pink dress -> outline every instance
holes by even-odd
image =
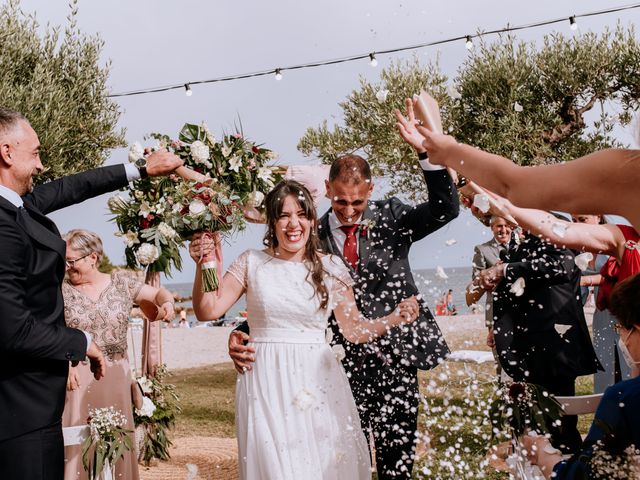
[[[67,391],[63,421],[63,427],[86,425],[90,409],[112,406],[123,413],[127,420],[126,429],[134,430],[131,392],[132,376],[127,354],[127,335],[129,314],[135,299],[143,284],[131,271],[114,271],[111,276],[111,282],[95,301],[83,294],[80,290],[65,282],[62,287],[65,305],[65,316],[67,325],[90,333],[94,341],[100,348],[105,356],[107,365],[105,378],[95,382],[87,361],[79,363],[80,387],[74,391]],[[65,480],[88,479],[82,464],[81,445],[65,447]],[[125,457],[115,465],[114,478],[120,480],[139,480],[136,451],[125,453]],[[131,442],[135,445],[133,434]]]

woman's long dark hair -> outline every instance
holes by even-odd
[[[276,224],[282,212],[285,199],[289,196],[293,196],[304,212],[311,225],[310,235],[305,246],[304,258],[308,267],[310,280],[321,302],[320,309],[326,309],[328,304],[328,291],[323,281],[324,271],[319,253],[320,244],[317,232],[317,215],[311,195],[305,186],[295,180],[283,180],[274,187],[267,195],[265,200],[267,228],[264,240],[265,245],[275,252],[279,244],[276,234]]]

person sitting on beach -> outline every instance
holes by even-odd
[[[611,312],[618,321],[617,325],[620,335],[620,345],[624,360],[632,371],[632,379],[618,383],[607,388],[596,412],[595,417],[581,451],[568,460],[564,460],[560,454],[549,448],[549,440],[545,437],[531,437],[526,435],[523,439],[524,447],[531,463],[539,466],[545,478],[559,480],[579,478],[583,479],[596,478],[614,478],[610,468],[615,464],[611,460],[607,462],[608,470],[605,476],[595,474],[597,466],[590,463],[597,449],[610,449],[609,454],[615,457],[632,445],[637,449],[640,444],[640,380],[638,367],[640,363],[640,273],[619,283],[615,288],[611,296]],[[626,478],[617,475],[615,478]]]

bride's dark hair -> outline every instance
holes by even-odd
[[[283,180],[274,187],[266,196],[265,203],[267,230],[263,243],[275,252],[279,244],[276,234],[276,223],[282,212],[285,199],[289,196],[294,197],[304,212],[311,225],[309,237],[305,246],[304,256],[309,272],[309,277],[321,302],[320,309],[326,309],[328,304],[328,291],[323,281],[324,271],[320,257],[320,244],[317,232],[317,215],[311,195],[305,186],[295,180]]]

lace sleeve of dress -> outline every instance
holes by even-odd
[[[330,304],[331,308],[338,304],[343,298],[344,293],[355,284],[347,268],[339,257],[333,255],[329,255],[324,258],[324,267],[328,275],[330,285],[327,285],[330,291],[330,296],[331,300]]]
[[[120,271],[115,274],[119,275],[122,280],[122,284],[126,290],[132,303],[135,303],[135,300],[144,284],[144,283],[140,278],[135,272],[125,271]]]
[[[245,288],[247,287],[247,280],[248,258],[250,254],[250,250],[247,250],[237,257],[228,268],[227,273],[231,274]]]

